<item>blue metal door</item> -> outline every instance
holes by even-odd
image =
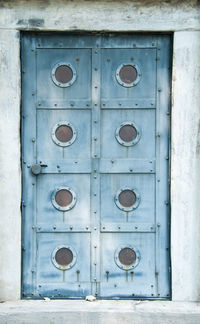
[[[170,71],[171,67],[170,54],[170,37],[166,35],[99,35],[25,34],[22,38],[22,158],[23,180],[23,272],[22,293],[24,298],[83,298],[90,294],[105,298],[159,298],[166,299],[170,297],[169,236],[169,157]]]

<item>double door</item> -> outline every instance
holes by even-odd
[[[23,195],[22,207],[23,223],[23,275],[22,292],[24,298],[84,298],[87,294],[105,298],[170,298],[169,237],[169,165],[170,63],[170,37],[165,35],[99,35],[25,34],[22,38],[22,149]]]

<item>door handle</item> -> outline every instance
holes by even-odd
[[[42,168],[45,167],[49,166],[45,164],[36,164],[32,165],[32,166],[31,170],[34,175],[38,175],[42,172]]]

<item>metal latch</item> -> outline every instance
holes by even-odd
[[[34,175],[38,175],[42,172],[42,168],[45,167],[49,166],[45,164],[34,164],[31,169],[31,170]]]

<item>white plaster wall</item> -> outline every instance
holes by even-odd
[[[89,0],[32,0],[28,1],[20,0],[0,0],[0,108],[1,112],[0,121],[0,217],[1,221],[0,232],[0,255],[1,259],[0,274],[0,300],[14,300],[20,298],[21,256],[21,220],[20,201],[21,197],[20,146],[19,120],[20,116],[20,66],[19,53],[20,45],[19,30],[62,31],[137,31],[175,31],[173,57],[173,96],[172,119],[172,161],[171,184],[172,211],[171,220],[172,274],[172,288],[173,300],[200,300],[200,217],[199,213],[200,181],[200,164],[199,160],[200,148],[199,130],[200,66],[200,5],[198,0],[186,1],[175,0],[167,1],[155,0],[127,1],[109,0],[105,1]]]
[[[171,178],[171,230],[172,276],[172,291],[174,300],[199,300],[200,294],[200,210],[199,206],[200,198],[200,32],[191,32],[175,32],[174,38],[173,77],[173,94],[172,117],[172,155]]]
[[[21,214],[20,210],[21,190],[20,155],[20,71],[19,48],[19,31],[12,31],[0,30],[0,299],[7,300],[20,299],[21,271]]]

